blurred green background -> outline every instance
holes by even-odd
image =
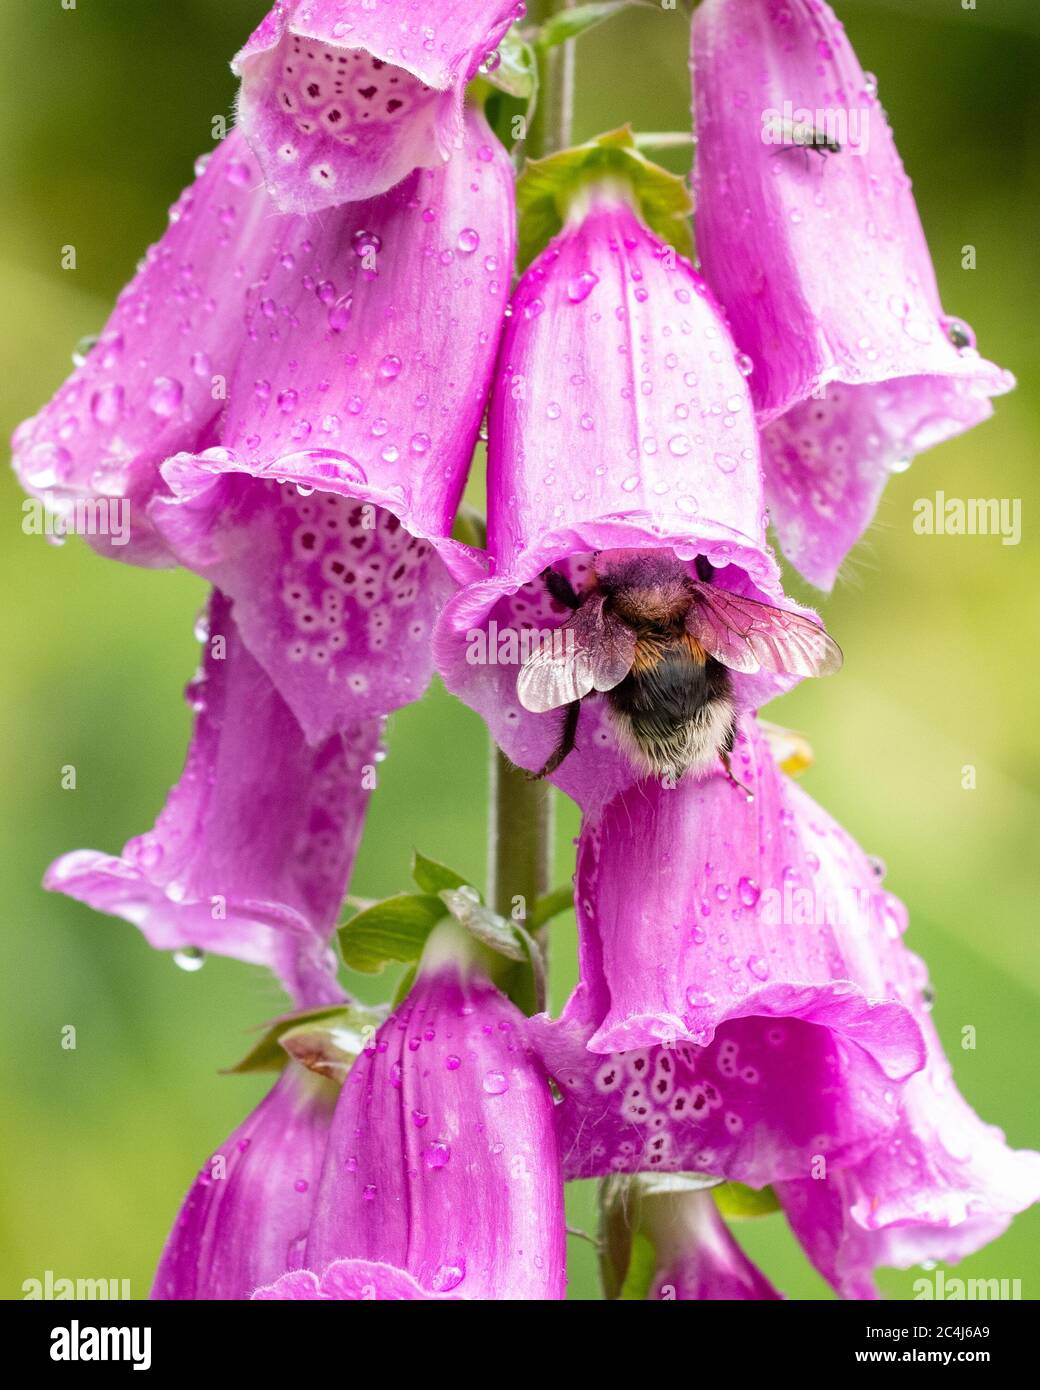
[[[966,1097],[1016,1145],[1040,1145],[1036,1076],[1040,1037],[1040,955],[1036,940],[1040,790],[1035,686],[1040,570],[1034,483],[1038,396],[1037,159],[1026,160],[1040,138],[1040,18],[1033,0],[981,0],[972,12],[953,0],[850,0],[837,6],[865,68],[874,71],[915,187],[948,311],[974,324],[982,350],[1019,374],[1019,391],[998,402],[995,419],[892,479],[875,525],[822,613],[846,649],[846,670],[836,682],[807,682],[768,713],[810,735],[818,760],[803,783],[889,868],[888,885],[911,905],[910,944],[928,958],[937,994],[935,1015]],[[0,1296],[17,1297],[30,1276],[130,1278],[134,1297],[145,1297],[166,1230],[196,1169],[261,1095],[265,1081],[216,1074],[243,1053],[252,1028],[282,1009],[282,996],[262,972],[215,958],[191,976],[148,948],[132,927],[39,890],[47,862],[73,846],[113,850],[150,825],[181,765],[190,725],[180,692],[197,659],[191,628],[205,586],[186,574],[140,571],[98,559],[78,540],[59,548],[21,532],[20,491],[5,475],[2,494],[5,642],[0,677],[4,705],[3,772],[2,1090],[4,1177],[0,1199]],[[235,88],[226,62],[265,9],[264,0],[84,0],[6,0],[0,12],[0,109],[3,223],[0,234],[3,430],[35,410],[69,371],[72,346],[99,326],[210,137],[211,116],[230,112]],[[353,888],[379,896],[405,887],[412,846],[483,879],[486,768],[479,720],[440,690],[395,716]],[[631,120],[638,130],[684,129],[688,118],[684,22],[680,14],[638,10],[581,40],[576,138]],[[950,495],[1023,498],[1022,544],[1005,548],[996,537],[914,537],[911,504],[941,487]],[[968,1277],[1020,1278],[1026,1299],[1040,1295],[1040,1212],[1032,1212],[958,1271]],[[796,1298],[828,1297],[776,1216],[741,1225],[740,1238],[778,1286]],[[573,918],[558,919],[554,948],[556,1003],[574,979]],[[592,1247],[572,1239],[572,1297],[597,1296]],[[578,815],[560,799],[558,877],[570,876]],[[574,1192],[574,1221],[592,1226],[591,1189]],[[889,1296],[907,1297],[915,1272],[882,1276]],[[79,268],[60,270],[60,247],[75,244]],[[977,1051],[959,1050],[962,1025],[976,1026]],[[77,790],[60,790],[60,767],[77,767]],[[977,246],[977,270],[960,269],[963,244]],[[77,1050],[61,1050],[61,1028],[73,1023]],[[977,789],[962,790],[963,765],[977,767]]]

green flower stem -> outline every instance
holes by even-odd
[[[572,39],[549,50],[536,50],[538,67],[539,87],[536,107],[529,126],[525,143],[525,153],[529,159],[541,158],[571,144],[571,135],[574,87],[574,43]],[[529,16],[537,23],[542,23],[556,13],[573,7],[574,0],[542,0],[529,6]]]

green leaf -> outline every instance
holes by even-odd
[[[482,904],[476,890],[467,884],[459,888],[445,889],[439,893],[439,898],[454,919],[477,940],[499,954],[513,961],[524,961],[527,957],[527,950],[519,938],[512,923]]]
[[[713,1188],[713,1195],[722,1215],[728,1219],[740,1219],[762,1216],[780,1210],[780,1204],[771,1186],[758,1191],[737,1182],[725,1182]]]
[[[466,884],[467,880],[455,871],[415,851],[412,862],[412,878],[424,894],[437,895],[443,890],[460,888]]]
[[[620,1292],[618,1296],[621,1301],[645,1301],[649,1294],[656,1268],[656,1249],[652,1240],[642,1232],[637,1231],[633,1234],[628,1265]]]
[[[287,1057],[279,1042],[283,1035],[299,1026],[313,1024],[340,1016],[347,1012],[347,1005],[332,1005],[283,1016],[275,1020],[264,1032],[258,1041],[242,1060],[235,1065],[224,1070],[226,1074],[242,1074],[267,1071],[280,1071],[285,1065]]]
[[[574,905],[574,889],[571,883],[554,889],[536,900],[528,925],[533,932],[538,930],[559,913],[572,909]]]
[[[693,243],[690,216],[692,205],[684,179],[656,165],[639,152],[630,126],[600,135],[584,145],[573,147],[536,161],[528,161],[517,183],[519,264],[522,269],[559,233],[572,200],[591,182],[615,180],[628,185],[634,206],[650,229],[682,255],[692,259]]]
[[[519,100],[529,102],[534,96],[537,89],[537,65],[532,47],[516,32],[515,28],[510,28],[496,50],[501,61],[489,72],[482,65],[479,76],[491,86]]]
[[[402,894],[385,899],[358,913],[338,929],[340,951],[345,964],[356,971],[371,974],[379,973],[388,961],[412,962],[418,959],[426,939],[436,922],[445,916],[445,908],[440,899],[434,895]]]
[[[562,10],[545,21],[537,35],[535,44],[544,49],[551,48],[578,36],[624,10],[631,8],[634,0],[603,0],[603,2],[580,4],[566,10]]]
[[[305,1067],[340,1084],[344,1081],[355,1059],[365,1047],[369,1046],[387,1014],[386,1007],[371,1008],[358,1004],[352,1004],[325,1018],[299,1022],[280,1035],[278,1042],[284,1052]]]

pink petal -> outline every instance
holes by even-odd
[[[300,1266],[338,1087],[291,1061],[266,1097],[203,1168],[187,1196],[164,1248],[150,1297],[160,1300],[236,1300],[249,1298],[253,1290]]]
[[[231,64],[242,80],[238,106],[239,123],[259,159],[268,187],[282,210],[307,213],[384,193],[417,168],[435,167],[449,158],[462,142],[464,84],[505,33],[516,13],[515,0],[440,0],[406,16],[403,5],[353,0],[293,0],[275,5]]]
[[[362,831],[370,778],[379,750],[380,722],[371,719],[310,748],[292,714],[242,643],[223,595],[212,596],[202,673],[188,691],[197,719],[185,769],[152,830],[128,842],[119,858],[84,849],[64,855],[48,869],[45,886],[136,924],[152,946],[166,951],[194,947],[270,967],[302,1008],[341,999],[327,944],[340,907]]]
[[[767,497],[783,550],[813,584],[829,588],[845,555],[869,524],[889,470],[906,466],[913,455],[961,432],[991,415],[990,397],[1010,389],[1014,380],[968,348],[954,347],[910,187],[877,96],[830,7],[815,0],[792,0],[782,8],[757,0],[704,0],[694,15],[691,57],[696,97],[697,155],[697,239],[706,277],[729,314],[734,337],[755,363],[751,383],[763,434]],[[842,149],[829,153],[792,146],[794,126],[828,133],[828,122]]]
[[[418,172],[398,189],[370,203],[348,205],[322,217],[274,219],[282,229],[247,299],[244,342],[232,378],[218,447],[169,460],[163,470],[171,495],[155,502],[152,519],[177,558],[218,585],[231,598],[242,637],[315,742],[351,722],[419,698],[433,669],[429,646],[434,619],[459,578],[481,573],[480,565],[448,537],[475,445],[497,341],[513,255],[512,198],[508,159],[500,146],[490,163],[477,156],[488,130],[479,112],[467,115],[467,149],[438,173]]]
[[[425,1290],[472,1299],[562,1299],[565,1279],[562,1177],[553,1126],[553,1103],[546,1078],[528,1051],[522,1014],[477,973],[449,960],[422,970],[409,998],[381,1028],[372,1047],[360,1057],[346,1081],[337,1111],[307,1250],[307,1265],[315,1269],[343,1257],[386,1262],[411,1274]]]

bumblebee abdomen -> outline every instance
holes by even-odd
[[[606,696],[621,743],[637,765],[655,773],[673,772],[677,777],[689,770],[706,771],[732,743],[733,709],[729,676],[725,668],[686,640],[659,642],[641,640],[631,673]]]

